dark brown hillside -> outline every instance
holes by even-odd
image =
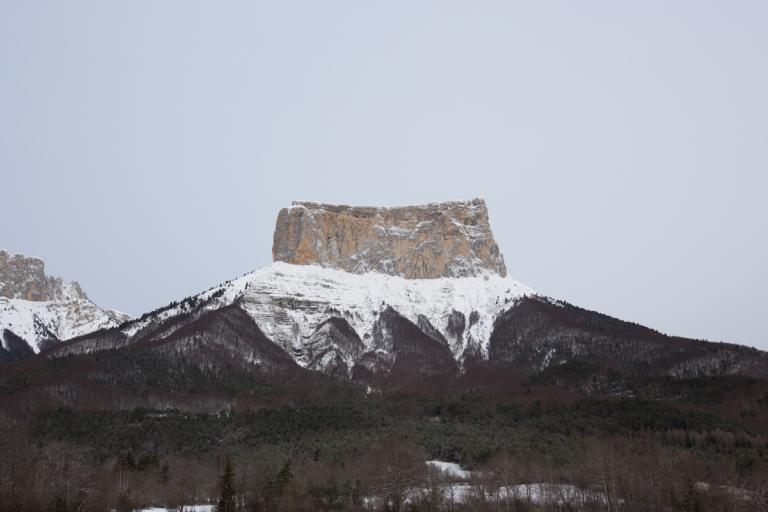
[[[88,410],[120,410],[142,407],[161,409],[177,409],[210,413],[230,409],[253,409],[268,406],[326,402],[362,392],[360,386],[300,367],[286,351],[265,336],[250,316],[237,306],[232,305],[207,313],[162,339],[137,342],[123,348],[49,358],[39,356],[3,365],[3,372],[0,376],[0,411],[18,416],[64,406]]]
[[[22,338],[18,336],[12,331],[8,329],[0,330],[0,362],[17,361],[33,356],[34,352],[27,342]],[[3,340],[7,348],[3,347]]]
[[[156,341],[141,342],[138,346],[151,346],[170,355],[196,362],[202,367],[209,368],[217,365],[235,365],[257,373],[272,373],[299,368],[288,353],[265,336],[250,316],[237,305],[231,305],[203,315],[198,319],[176,330],[169,336]]]
[[[421,330],[417,325],[405,318],[389,306],[381,312],[373,330],[374,350],[363,355],[353,369],[353,379],[379,386],[399,386],[421,380],[438,377],[451,377],[458,374],[459,369],[447,345],[436,340]]]
[[[756,377],[768,377],[768,359],[764,352],[738,345],[708,342],[668,336],[648,328],[564,303],[555,303],[539,297],[529,297],[521,300],[513,307],[500,315],[495,322],[489,345],[489,362],[535,371],[573,360],[583,360],[601,366],[636,374],[665,374],[683,377],[692,377],[704,375],[740,375]]]
[[[211,297],[201,302],[197,297],[188,297],[179,303],[173,302],[166,306],[147,313],[140,318],[125,322],[119,326],[100,330],[80,336],[55,344],[48,350],[41,351],[48,357],[61,357],[67,355],[106,350],[114,350],[138,343],[166,338],[177,330],[206,315],[209,311],[205,309],[215,297]],[[123,328],[147,318],[149,321],[130,336],[123,332]],[[164,317],[160,314],[177,306],[181,309],[176,313]]]

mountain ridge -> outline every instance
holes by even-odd
[[[765,352],[735,344],[715,343],[676,337],[536,294],[533,290],[509,278],[497,276],[412,280],[379,274],[353,274],[335,269],[277,262],[120,326],[82,336],[46,350],[45,357],[57,357],[124,348],[173,337],[176,331],[210,313],[225,308],[239,308],[249,316],[261,333],[292,357],[299,367],[345,378],[361,378],[368,382],[386,382],[396,361],[391,338],[384,344],[381,334],[390,331],[379,322],[382,315],[399,318],[413,327],[406,328],[412,335],[417,329],[430,346],[443,345],[456,365],[434,364],[449,376],[483,365],[508,366],[529,371],[538,371],[574,360],[595,360],[625,372],[680,376],[736,374],[768,378],[768,357]],[[421,366],[406,365],[413,377],[435,374],[428,357]]]
[[[302,202],[280,212],[276,221],[274,263],[120,324],[115,321],[81,332],[64,342],[44,344],[41,356],[50,359],[114,350],[154,350],[161,346],[174,357],[188,359],[202,368],[243,364],[238,358],[255,360],[250,371],[266,374],[285,365],[285,356],[298,368],[377,386],[388,386],[441,376],[451,378],[475,368],[501,367],[533,373],[573,361],[588,360],[623,372],[678,376],[735,375],[768,378],[768,360],[765,353],[736,345],[691,340],[667,335],[541,295],[494,267],[495,258],[473,260],[471,272],[443,277],[430,272],[416,278],[375,270],[381,254],[372,255],[366,266],[349,270],[345,258],[290,263],[281,260],[281,236],[291,230],[301,240],[307,233],[316,257],[337,256],[333,245],[324,244],[324,233],[339,229],[333,236],[347,241],[348,235],[387,225],[398,229],[378,230],[376,241],[384,252],[403,243],[404,255],[420,244],[421,237],[441,238],[440,231],[425,226],[447,222],[453,226],[444,237],[446,251],[469,240],[456,223],[478,227],[480,248],[495,246],[483,200],[394,208],[358,207]],[[316,233],[305,227],[318,219],[287,221],[294,210],[299,217],[331,214],[330,230],[321,226]],[[288,238],[288,252],[302,245]],[[261,347],[256,358],[254,345],[244,342],[249,338]],[[266,349],[265,339],[279,350]],[[412,262],[406,257],[401,263],[407,268]],[[410,224],[412,232],[398,231]],[[449,268],[442,263],[431,270]]]

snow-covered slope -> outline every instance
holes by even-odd
[[[499,312],[517,298],[534,293],[532,289],[510,278],[491,273],[475,277],[424,279],[409,279],[377,273],[353,274],[340,270],[307,265],[292,265],[278,262],[228,284],[231,290],[225,291],[225,296],[243,294],[242,306],[271,339],[290,351],[300,350],[303,343],[325,319],[332,315],[346,319],[363,341],[367,349],[371,349],[372,331],[379,313],[388,305],[417,325],[423,317],[446,338],[455,357],[461,358],[468,346],[477,347],[486,355],[493,322]],[[462,324],[464,329],[453,329],[451,324]]]
[[[378,389],[387,378],[397,383],[409,378],[456,374],[457,369],[489,364],[535,371],[573,360],[586,360],[609,368],[685,376],[733,374],[761,377],[768,375],[768,355],[747,348],[674,338],[643,327],[543,297],[513,279],[493,274],[459,278],[411,279],[377,273],[355,274],[336,269],[278,262],[145,315],[118,328],[101,330],[56,346],[48,355],[52,357],[122,348],[128,346],[153,347],[203,366],[238,364],[248,366],[253,355],[249,348],[267,339],[281,346],[299,366],[368,383]],[[266,355],[257,371],[263,372],[285,362],[279,357]],[[236,318],[238,330],[229,329],[231,318]],[[224,357],[223,363],[205,357]]]
[[[0,297],[0,338],[4,329],[8,329],[25,340],[36,353],[48,342],[55,342],[83,335],[97,330],[116,326],[131,317],[113,310],[103,310],[87,299],[80,298],[70,300],[48,301],[31,301],[15,298],[11,299]],[[3,336],[3,349],[7,347]]]
[[[517,299],[535,293],[532,289],[510,278],[491,273],[470,277],[427,279],[410,279],[377,273],[355,274],[340,270],[311,265],[298,265],[277,262],[133,321],[122,328],[119,336],[112,332],[111,343],[97,337],[87,337],[61,348],[58,353],[76,353],[111,348],[140,339],[158,339],[205,312],[236,303],[249,314],[267,337],[284,348],[303,366],[308,366],[316,349],[317,335],[326,326],[322,324],[330,318],[343,318],[360,338],[364,346],[362,352],[374,350],[374,330],[381,312],[390,307],[432,336],[447,344],[457,360],[462,361],[468,350],[486,356],[494,319]],[[344,358],[349,368],[354,362],[351,355],[345,353]],[[324,369],[322,360],[316,369]]]
[[[44,263],[41,259],[0,251],[0,349],[10,350],[11,335],[7,335],[6,330],[21,338],[36,353],[47,345],[102,329],[116,326],[131,317],[118,311],[101,309],[89,300],[78,283],[46,275]],[[14,339],[17,346],[20,342]]]

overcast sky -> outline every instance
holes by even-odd
[[[0,158],[2,214],[0,248],[44,258],[49,272],[79,281],[95,303],[138,314],[269,263],[277,210],[296,199],[387,206],[484,196],[510,274],[541,292],[673,334],[768,347],[768,1],[694,1],[366,2],[34,1],[0,0]]]

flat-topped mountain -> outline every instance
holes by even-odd
[[[516,371],[538,371],[575,360],[589,361],[624,372],[685,376],[735,374],[768,377],[768,360],[764,353],[743,347],[676,338],[542,296],[507,275],[504,263],[490,229],[486,204],[479,200],[390,208],[340,206],[301,202],[279,212],[274,239],[274,263],[199,294],[173,303],[117,327],[81,336],[47,351],[48,357],[79,356],[110,350],[144,350],[226,372],[231,366],[259,374],[289,368],[317,371],[379,387],[433,376],[450,377],[472,368],[487,366],[512,368]]]
[[[166,489],[172,506],[196,492],[201,461],[229,453],[239,461],[256,461],[236,480],[257,482],[243,496],[269,495],[254,510],[387,509],[390,491],[370,502],[355,480],[362,470],[378,472],[391,447],[416,452],[411,461],[399,454],[385,462],[414,476],[427,459],[476,457],[488,464],[477,469],[489,491],[467,492],[473,507],[483,493],[496,504],[542,509],[515,490],[514,502],[502,502],[490,476],[506,483],[510,466],[540,472],[538,449],[557,462],[564,453],[578,467],[626,468],[627,495],[615,493],[613,503],[631,503],[624,496],[637,497],[635,481],[658,470],[660,461],[676,460],[682,475],[669,503],[682,504],[713,467],[731,468],[713,495],[716,506],[723,495],[748,496],[739,483],[753,476],[735,470],[744,459],[749,467],[762,468],[768,421],[768,353],[742,346],[679,338],[543,296],[507,275],[490,230],[483,201],[388,209],[299,204],[280,213],[275,238],[275,262],[121,323],[60,280],[46,276],[41,261],[15,257],[3,288],[12,298],[0,297],[0,400],[0,442],[13,457],[0,470],[14,478],[25,467],[22,489],[60,488],[42,478],[61,479],[60,458],[80,473],[119,472],[120,479],[94,477],[92,489],[103,489],[102,481],[145,482],[140,489]],[[271,485],[291,468],[287,453],[297,456],[301,470],[322,479],[315,488],[292,480],[286,488],[307,489],[308,497],[276,506]],[[586,468],[597,479],[582,491],[568,482],[584,510],[600,509],[609,500],[591,501],[586,489],[609,489],[602,474]],[[96,502],[92,510],[138,509],[133,502],[120,500],[123,483],[116,483],[113,502]],[[0,510],[50,510],[50,504],[24,508],[0,500]],[[722,510],[762,510],[756,500]],[[430,456],[421,455],[419,445],[401,445],[400,436],[423,443]],[[433,473],[425,477],[425,493],[437,484],[445,485]],[[363,460],[366,443],[376,442],[370,463]],[[554,506],[569,505],[562,494],[552,493]],[[370,489],[392,487],[377,476]],[[692,458],[694,452],[711,454],[707,463]],[[637,456],[648,463],[642,473],[635,470]],[[569,468],[566,478],[589,483]],[[92,452],[92,470],[79,462]],[[755,469],[755,486],[766,480]],[[65,489],[82,489],[84,479]],[[341,487],[328,479],[345,477]],[[443,506],[432,498],[420,504]],[[635,444],[620,448],[621,438]],[[651,502],[638,500],[637,511]],[[179,463],[189,456],[188,469]]]
[[[279,211],[274,237],[273,260],[302,265],[318,265],[354,273],[376,272],[413,279],[475,276],[490,272],[506,277],[507,272],[502,255],[491,231],[487,207],[482,198],[469,201],[456,201],[413,206],[389,207],[364,207],[303,202],[294,202],[292,206]]]
[[[232,367],[261,375],[285,371],[316,371],[380,387],[431,377],[448,378],[477,367],[501,367],[531,373],[574,361],[586,361],[621,372],[685,377],[705,375],[744,375],[768,378],[768,355],[750,348],[676,338],[545,297],[507,275],[503,260],[490,228],[485,202],[478,200],[389,208],[339,206],[301,202],[279,212],[273,246],[275,263],[119,325],[117,320],[85,299],[45,302],[0,298],[0,326],[28,341],[35,349],[43,340],[68,340],[44,346],[46,357],[82,357],[95,352],[123,350],[122,354],[153,354],[170,360],[162,365],[184,362],[225,375]],[[17,293],[28,294],[44,289],[27,276],[36,275],[44,284],[50,281],[36,265],[15,265],[23,275],[10,281]]]

